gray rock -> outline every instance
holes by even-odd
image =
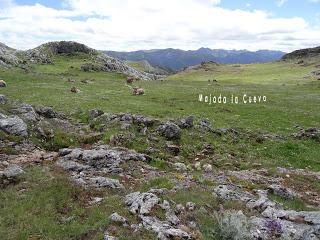
[[[187,117],[182,119],[177,123],[179,127],[183,129],[186,128],[190,128],[194,126],[194,116],[189,116]]]
[[[27,126],[23,120],[17,116],[14,116],[8,117],[4,115],[0,115],[0,129],[7,133],[11,135],[23,136],[27,136],[28,134],[27,130]]]
[[[4,170],[5,171],[0,172],[0,175],[7,178],[15,178],[19,176],[24,173],[23,169],[20,167],[16,165],[12,165],[8,167]]]
[[[92,120],[93,120],[100,116],[104,114],[105,113],[101,110],[97,109],[93,109],[89,110],[89,119]]]
[[[262,211],[262,216],[270,218],[274,218],[283,219],[294,222],[303,222],[307,224],[314,225],[320,225],[320,211],[302,211],[298,212],[293,210],[281,210],[270,207],[267,207],[263,213]]]
[[[117,213],[114,213],[109,216],[111,217],[109,217],[112,222],[117,223],[123,224],[127,224],[128,220],[127,222],[127,219],[121,216]]]
[[[187,166],[183,163],[174,163],[173,165],[175,170],[178,171],[183,172],[187,171]]]
[[[87,170],[91,167],[89,166],[78,163],[74,161],[70,161],[60,160],[56,162],[56,165],[63,168],[64,170],[71,171],[81,172],[82,171]]]
[[[203,168],[204,172],[208,172],[206,173],[212,172],[213,169],[211,164],[206,164],[202,166],[204,167]]]
[[[180,151],[180,147],[176,145],[168,143],[166,145],[166,150],[170,153],[176,156],[179,155]]]
[[[158,128],[157,131],[162,135],[168,140],[179,140],[181,137],[181,131],[180,127],[176,124],[172,122],[168,121],[163,125]]]
[[[58,118],[62,116],[56,112],[50,107],[36,107],[35,109],[38,114],[46,118]]]
[[[127,161],[133,160],[138,161],[146,161],[146,156],[138,153],[134,151],[123,148],[112,148],[106,145],[100,145],[93,149],[88,150],[78,149],[80,148],[72,149],[64,149],[60,151],[60,156],[65,160],[70,160],[78,162],[82,162],[96,169],[106,168],[111,172],[119,170],[120,163]]]
[[[192,239],[191,235],[190,235],[186,232],[181,230],[181,229],[174,228],[170,228],[163,231],[158,234],[158,239],[161,240],[177,239],[190,240]]]
[[[256,217],[250,217],[250,226],[251,226],[250,230],[252,238],[253,239],[266,240],[273,239],[296,240],[320,240],[320,231],[319,233],[320,227],[318,226],[311,226],[306,224],[296,223],[290,221],[278,219],[268,219]]]
[[[245,203],[253,199],[255,199],[254,195],[250,193],[245,191],[241,188],[237,186],[229,184],[225,184],[227,185],[221,185],[217,186],[214,190],[214,193],[219,197],[225,200],[232,200],[245,202]]]
[[[117,240],[119,239],[115,237],[110,235],[107,233],[104,235],[104,240]]]
[[[157,238],[160,240],[181,239],[185,240],[189,240],[193,239],[191,235],[184,231],[180,229],[173,227],[172,227],[170,223],[166,221],[161,221],[155,217],[144,216],[140,215],[141,220],[143,225],[145,229],[153,231],[158,234]]]
[[[89,179],[89,184],[94,187],[101,188],[121,189],[125,188],[124,187],[117,179],[113,179],[105,177],[94,177]]]
[[[269,191],[270,191],[275,194],[284,198],[288,199],[292,199],[296,197],[299,197],[299,194],[295,192],[291,189],[285,187],[281,185],[275,184],[273,184],[268,187]]]
[[[125,204],[129,207],[129,211],[134,214],[140,214],[144,215],[145,214],[149,214],[151,210],[155,205],[159,203],[159,199],[155,194],[151,193],[145,193],[135,192],[128,194],[125,198]]]
[[[0,104],[6,104],[8,100],[5,95],[0,94]]]
[[[177,204],[176,207],[176,212],[179,214],[185,211],[185,207],[181,204]]]
[[[195,208],[195,204],[192,202],[187,202],[186,205],[186,209],[189,211],[193,211]]]
[[[14,113],[19,115],[24,121],[33,123],[39,121],[40,118],[39,117],[35,110],[31,105],[27,104],[22,104],[21,106],[13,110]]]
[[[124,123],[121,125],[121,129],[124,130],[129,130],[131,128],[131,124],[129,123]]]

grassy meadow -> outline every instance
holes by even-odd
[[[190,69],[157,81],[138,81],[133,84],[145,88],[146,94],[141,96],[133,96],[125,83],[126,77],[116,73],[94,72],[82,72],[81,65],[90,60],[87,55],[67,56],[55,56],[54,65],[34,65],[28,72],[18,69],[0,70],[0,78],[7,82],[8,87],[0,89],[0,94],[4,94],[9,98],[36,105],[51,106],[55,109],[78,121],[84,121],[78,113],[86,113],[89,109],[97,108],[109,113],[130,112],[165,119],[179,118],[190,115],[208,119],[214,128],[232,128],[241,132],[250,133],[251,138],[240,138],[235,144],[229,136],[217,136],[213,134],[183,131],[181,142],[181,161],[189,163],[191,157],[202,149],[204,141],[214,145],[215,153],[212,159],[203,159],[219,170],[234,170],[267,167],[271,174],[275,168],[280,166],[310,169],[314,171],[320,171],[320,144],[312,139],[301,140],[295,139],[291,135],[299,131],[298,126],[305,128],[313,127],[320,128],[320,81],[310,73],[316,69],[315,63],[302,66],[292,62],[282,62],[242,65],[217,65],[213,63],[206,63],[197,69]],[[75,188],[65,175],[48,165],[48,168],[30,167],[26,170],[25,179],[15,186],[6,189],[0,192],[0,235],[6,239],[102,239],[104,230],[112,225],[107,217],[115,210],[133,222],[137,220],[124,209],[121,200],[124,193],[93,192]],[[193,191],[183,190],[172,196],[167,196],[168,200],[179,202],[193,201],[199,206],[218,206],[219,200],[213,197],[211,193],[194,187]],[[203,213],[199,207],[195,214],[195,219],[199,224],[204,239],[220,239],[212,237],[212,228],[215,224],[213,218]],[[143,191],[153,187],[173,187],[172,181],[182,177],[169,173],[167,177],[156,178],[136,188]],[[145,231],[133,233],[120,227],[114,230],[120,239],[155,239],[155,234]],[[228,97],[228,104],[208,104],[198,101],[199,94],[208,95],[223,95]],[[170,168],[164,160],[173,157],[160,154],[152,157],[151,166],[170,172]],[[126,146],[141,152],[149,146],[145,138],[139,135]],[[267,102],[252,104],[241,103],[243,93],[249,96],[267,96]],[[91,196],[104,196],[104,201],[98,206],[87,208],[86,203]],[[281,141],[268,140],[261,142],[256,140],[263,134],[279,134],[285,138]],[[112,126],[104,132],[103,140],[107,143],[113,133],[121,132],[120,126]],[[299,199],[284,203],[300,210],[307,209],[303,201]],[[203,179],[194,172],[194,178],[206,188],[212,187],[215,183]],[[226,208],[245,209],[238,203],[224,203]],[[240,97],[240,104],[231,104],[229,100],[232,94]],[[292,179],[292,184],[306,185],[307,179]],[[69,92],[73,86],[81,90],[76,94]],[[159,142],[159,148],[163,149],[165,144],[164,140]],[[319,184],[310,186],[320,192]],[[216,82],[207,82],[215,78]]]

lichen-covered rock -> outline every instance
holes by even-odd
[[[172,122],[168,121],[167,122],[158,128],[157,131],[162,135],[168,140],[179,140],[181,137],[181,131],[180,127],[176,124]]]
[[[5,95],[0,94],[0,104],[6,104],[8,100]]]
[[[117,213],[116,212],[112,214],[111,213],[110,217],[109,217],[112,222],[117,223],[123,224],[127,224],[128,220],[127,222],[127,219],[121,216]]]
[[[27,130],[27,126],[25,122],[20,118],[17,116],[11,116],[9,117],[5,115],[1,114],[0,115],[0,129],[7,133],[11,135],[22,136],[27,136],[28,134]]]
[[[125,198],[125,203],[129,208],[130,212],[134,214],[140,214],[144,215],[145,214],[149,214],[153,207],[157,204],[158,204],[160,199],[154,194],[152,193],[147,193],[135,192],[128,194]]]
[[[89,178],[89,180],[88,182],[90,186],[98,188],[104,188],[119,189],[123,189],[124,187],[117,179],[113,179],[105,177],[97,176],[99,177],[95,177]]]
[[[23,169],[20,167],[16,165],[12,165],[1,171],[0,172],[0,187],[4,187],[12,183],[16,183],[17,182],[20,175],[24,173]]]
[[[104,114],[105,113],[101,110],[97,109],[92,109],[90,110],[89,111],[89,116],[90,120],[92,120]]]

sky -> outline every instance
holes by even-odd
[[[32,48],[49,41],[67,40],[80,42],[97,49],[104,50],[129,51],[147,49],[177,48],[187,50],[197,49],[201,47],[231,49],[246,49],[254,51],[262,49],[279,50],[287,52],[302,48],[320,46],[320,0],[60,0],[0,0],[0,42],[14,48],[23,50]]]

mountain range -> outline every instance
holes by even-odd
[[[103,51],[107,54],[118,59],[129,61],[148,61],[152,65],[161,67],[161,68],[173,71],[178,71],[190,66],[200,64],[201,62],[212,61],[225,64],[245,64],[267,62],[278,60],[282,58],[286,53],[280,51],[262,50],[256,51],[254,52],[246,50],[227,50],[219,49],[201,48],[197,50],[188,50],[188,51],[177,49],[168,48],[167,49],[144,50],[129,52]]]

